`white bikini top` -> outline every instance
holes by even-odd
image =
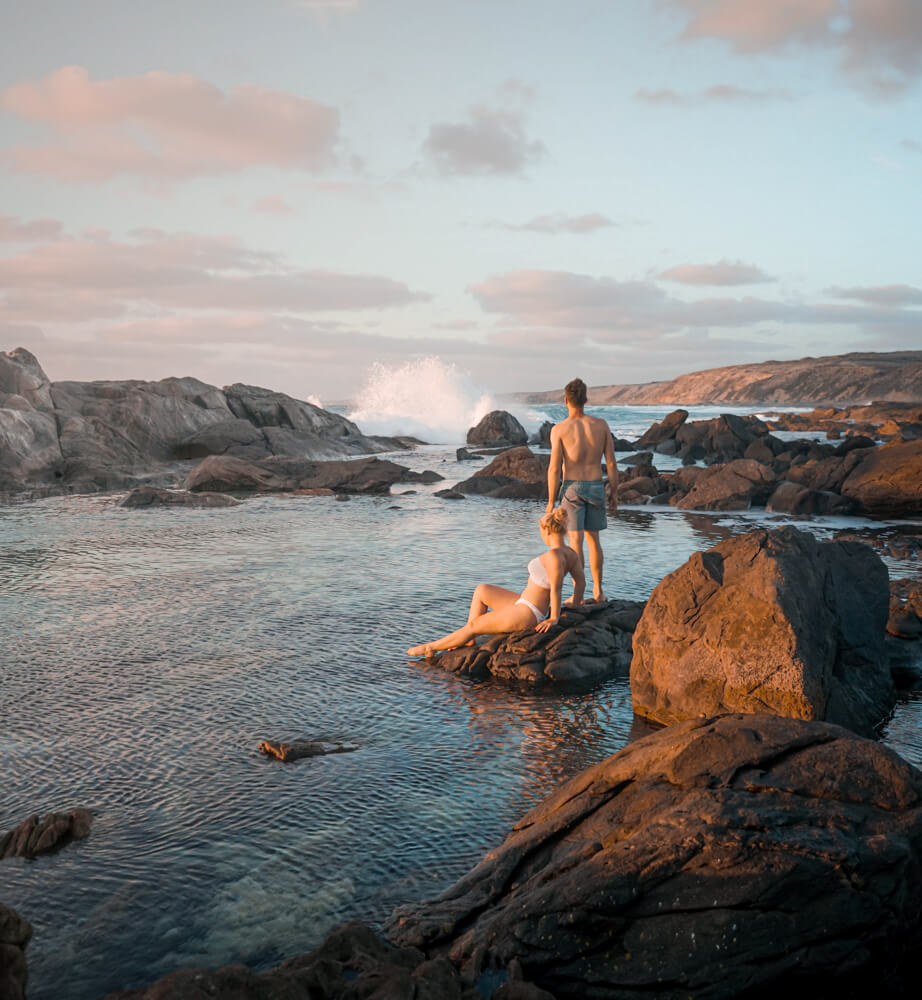
[[[528,564],[529,580],[544,589],[550,589],[550,584],[547,571],[539,557],[534,557]]]

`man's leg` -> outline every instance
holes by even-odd
[[[602,584],[603,572],[603,554],[598,531],[588,529],[585,534],[589,555],[590,570],[593,580],[593,595],[595,600],[600,601],[605,600]]]
[[[572,531],[568,531],[568,541],[569,547],[575,550],[579,556],[581,566],[584,568],[585,564],[583,545],[584,532],[581,530],[576,530]]]

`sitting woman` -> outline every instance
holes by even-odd
[[[573,581],[573,596],[568,603],[580,604],[584,593],[585,579],[578,552],[566,546],[564,538],[567,527],[567,514],[560,507],[542,517],[540,524],[541,537],[549,549],[528,563],[529,579],[521,594],[494,585],[480,584],[475,589],[466,626],[437,640],[412,647],[406,651],[412,656],[428,656],[434,652],[474,644],[474,636],[519,631],[534,625],[536,631],[544,632],[559,621],[561,610],[561,591],[564,578],[568,573]]]

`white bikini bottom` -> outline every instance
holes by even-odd
[[[532,611],[535,616],[536,624],[539,623],[548,617],[548,613],[542,613],[538,607],[530,601],[521,596],[515,603],[527,606]]]

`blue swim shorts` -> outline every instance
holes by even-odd
[[[603,530],[607,528],[605,483],[601,480],[589,481],[578,481],[564,480],[560,492],[560,505],[568,514],[567,531],[596,531]]]

